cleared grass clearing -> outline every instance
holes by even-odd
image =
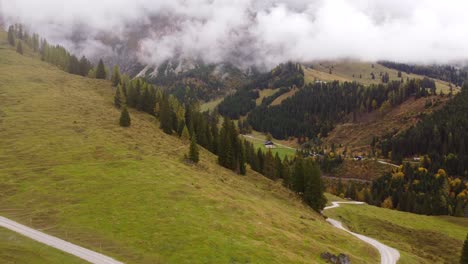
[[[370,113],[366,113],[358,116],[356,122],[352,122],[352,116],[348,117],[348,121],[338,125],[332,130],[324,141],[328,144],[347,146],[350,153],[363,154],[370,153],[370,146],[373,136],[380,137],[384,136],[394,131],[403,131],[416,124],[421,118],[423,114],[428,114],[444,106],[449,97],[431,96],[432,97],[422,98],[415,100],[411,98],[387,112],[374,111]],[[426,100],[431,100],[435,103],[439,99],[438,105],[427,108],[425,106]]]
[[[341,221],[351,230],[376,239],[386,244],[399,250],[401,255],[401,259],[399,263],[458,263],[463,242],[466,237],[468,222],[468,218],[460,218],[445,216],[426,216],[403,212],[366,205],[359,206],[342,204],[340,207],[325,212],[326,215],[334,219]],[[337,196],[327,195],[328,200],[338,200]]]
[[[6,229],[0,227],[0,263],[20,263],[43,264],[57,264],[68,263],[75,264],[81,263],[83,264],[88,262],[45,245]]]
[[[279,91],[279,88],[271,89],[273,88],[268,88],[259,91],[259,98],[256,99],[256,104],[257,106],[261,104],[263,99],[267,97],[272,96],[274,94],[278,91]]]
[[[324,251],[349,254],[354,263],[374,263],[380,257],[373,248],[332,227],[318,214],[309,209],[293,194],[278,184],[250,171],[247,176],[239,176],[216,165],[216,157],[204,150],[200,152],[201,162],[196,167],[183,163],[183,155],[188,152],[188,147],[175,137],[162,133],[153,117],[131,110],[132,126],[128,128],[118,127],[119,111],[112,106],[113,92],[108,81],[94,80],[68,74],[38,60],[16,54],[11,48],[1,45],[0,52],[0,214],[21,223],[128,263],[323,263],[319,256]]]
[[[271,103],[272,106],[279,105],[286,99],[292,96],[298,91],[299,91],[299,88],[294,87],[294,88],[287,92],[281,95],[277,98]]]
[[[212,111],[222,102],[224,98],[219,98],[208,102],[206,102],[200,105],[200,111],[204,112],[207,111]]]
[[[342,164],[338,167],[336,171],[328,174],[325,176],[339,177],[345,180],[348,179],[358,179],[362,180],[371,181],[381,176],[386,172],[391,172],[392,168],[391,166],[379,163],[377,160],[366,159],[364,160],[358,161],[351,159],[344,159]]]
[[[272,154],[276,155],[277,152],[281,159],[283,159],[287,156],[288,156],[288,160],[295,156],[296,151],[292,149],[286,148],[280,146],[274,147],[276,148],[267,149],[264,144],[264,140],[253,138],[243,136],[244,139],[253,143],[255,149],[259,149],[260,148],[265,153],[271,150]]]
[[[331,61],[314,63],[312,68],[308,68],[304,67],[305,79],[306,83],[316,80],[325,81],[331,81],[335,80],[344,81],[355,81],[366,85],[373,84],[377,84],[381,83],[381,78],[380,73],[384,74],[386,71],[389,75],[390,80],[400,80],[397,70],[391,69],[377,63],[354,61],[356,60],[343,60],[339,61]],[[435,79],[437,91],[443,91],[446,95],[449,91],[449,83],[444,81]],[[413,78],[420,79],[424,78],[423,76],[414,74],[407,74],[402,71],[402,77],[405,82],[407,78]],[[371,73],[374,73],[375,79],[371,79]],[[454,92],[458,92],[460,88],[454,88]],[[331,75],[330,72],[331,67],[332,69]]]

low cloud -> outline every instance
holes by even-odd
[[[52,0],[0,0],[0,21],[7,23],[20,22],[54,42],[62,44],[78,53],[94,57],[104,55],[121,54],[122,50],[135,55],[142,64],[157,65],[167,59],[198,59],[215,63],[228,61],[241,66],[255,65],[269,67],[288,60],[305,62],[345,58],[375,61],[380,59],[420,63],[446,63],[466,60],[468,56],[468,16],[464,15],[468,7],[468,2],[464,0],[441,1],[433,0],[415,0],[411,1],[395,0],[297,0],[291,1],[255,0],[185,0],[163,1],[137,0],[66,1]]]

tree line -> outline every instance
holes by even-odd
[[[297,193],[303,200],[303,201],[313,209],[320,212],[326,204],[326,199],[324,195],[325,188],[321,178],[320,163],[309,157],[304,157],[299,151],[293,159],[289,160],[287,156],[282,160],[277,152],[274,156],[270,149],[266,153],[259,148],[257,150],[251,142],[244,140],[246,160],[252,169],[270,179],[275,180],[281,180],[284,186]]]
[[[386,84],[382,84],[366,86],[355,82],[347,82],[341,83],[337,81],[327,83],[321,82],[306,85],[291,97],[283,101],[281,105],[271,106],[259,106],[249,113],[247,120],[248,124],[258,131],[271,133],[275,138],[283,139],[293,136],[298,138],[303,137],[311,138],[324,137],[333,129],[334,125],[351,113],[354,120],[360,113],[371,112],[376,110],[387,111],[392,107],[400,104],[412,96],[417,98],[436,93],[435,89],[428,89],[423,86],[424,82],[416,79],[412,79],[405,82],[399,81],[392,81]]]
[[[455,67],[450,65],[423,65],[407,64],[388,61],[380,61],[379,63],[386,67],[398,70],[403,72],[417,74],[422,75],[456,84],[457,86],[461,86],[468,77],[468,71],[464,69]]]
[[[455,177],[451,177],[442,169],[438,169],[435,173],[422,166],[412,166],[409,164],[405,164],[375,180],[372,184],[372,204],[393,209],[427,215],[441,215],[468,216],[468,186],[459,178]]]
[[[16,47],[16,51],[22,55],[24,51],[23,43],[33,52],[40,54],[42,60],[56,66],[62,70],[72,74],[90,77],[92,78],[105,79],[109,74],[101,59],[96,69],[94,67],[92,63],[83,55],[80,59],[71,53],[65,48],[63,46],[50,44],[45,38],[41,38],[37,33],[29,34],[27,30],[20,24],[13,25],[10,25],[8,29],[8,43],[12,46]]]
[[[450,215],[460,217],[468,217],[468,184],[460,178],[448,175],[446,171],[442,169],[432,172],[427,169],[428,161],[415,165],[407,163],[386,173],[369,183],[361,182],[356,182],[351,180],[344,182],[340,179],[327,181],[327,191],[334,194],[342,197],[365,202],[375,206],[426,215]]]

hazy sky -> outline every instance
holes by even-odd
[[[468,0],[462,0],[296,0],[290,1],[258,0],[174,0],[168,1],[146,0],[0,0],[0,12],[5,22],[20,21],[35,31],[80,53],[91,55],[111,51],[108,45],[118,43],[133,43],[139,59],[142,63],[157,64],[166,59],[176,56],[180,58],[202,58],[208,62],[234,61],[239,63],[271,66],[287,60],[308,62],[315,60],[345,58],[368,60],[386,59],[407,62],[443,63],[468,59]]]

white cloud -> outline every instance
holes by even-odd
[[[88,0],[72,1],[50,0],[0,0],[1,15],[7,22],[19,21],[50,39],[61,43],[77,51],[87,54],[102,54],[108,44],[105,39],[118,39],[124,43],[137,41],[138,58],[144,63],[157,64],[166,59],[174,57],[185,58],[201,58],[209,62],[233,61],[238,64],[253,64],[270,66],[287,60],[308,61],[321,59],[352,58],[367,60],[387,59],[408,62],[446,62],[466,60],[468,56],[468,17],[464,13],[468,8],[468,0],[440,0],[294,0],[290,1],[274,0],[240,0],[236,1],[222,0],[180,0],[168,1],[134,0]],[[78,46],[75,35],[81,31],[82,38]]]

